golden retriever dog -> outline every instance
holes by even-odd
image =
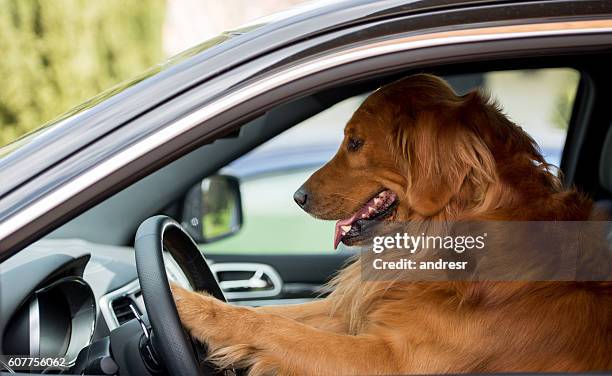
[[[211,360],[221,367],[248,368],[251,375],[339,375],[602,371],[612,369],[612,286],[611,282],[547,281],[366,281],[362,278],[359,258],[341,271],[331,284],[332,292],[323,299],[298,305],[252,308],[229,305],[211,297],[172,286],[180,319],[191,334],[209,346]],[[335,157],[309,178],[294,196],[297,203],[314,217],[326,220],[337,220],[334,243],[367,244],[363,229],[369,222],[491,220],[518,221],[584,221],[590,218],[594,203],[575,190],[563,188],[558,178],[552,174],[532,139],[477,90],[460,97],[442,80],[432,75],[413,75],[374,91],[346,124],[344,139]]]

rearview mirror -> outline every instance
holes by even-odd
[[[183,209],[182,225],[198,243],[209,243],[232,235],[239,231],[242,225],[242,216],[241,199],[238,179],[232,176],[224,175],[215,175],[204,179],[190,190],[186,196]]]

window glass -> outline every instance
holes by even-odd
[[[241,190],[243,213],[243,227],[236,235],[201,247],[208,252],[237,253],[328,253],[333,250],[333,240],[334,222],[315,219],[299,208],[293,200],[293,194],[316,170],[333,157],[343,137],[343,129],[345,124],[367,95],[360,95],[341,102],[299,124],[262,145],[225,168],[221,173],[235,175],[241,179]]]
[[[207,251],[229,253],[330,253],[333,249],[334,222],[314,219],[304,212],[293,201],[293,193],[308,177],[334,155],[342,139],[344,125],[368,94],[364,94],[345,100],[288,130],[229,165],[221,172],[240,177],[244,224],[239,234],[202,247]],[[540,146],[543,154],[549,163],[559,165],[580,75],[575,69],[549,69],[506,71],[451,76],[445,77],[460,95],[476,87],[486,92],[501,106],[506,115],[531,135]]]
[[[508,117],[533,137],[540,147],[543,155],[548,162],[558,167],[559,166],[580,76],[578,72],[572,69],[560,69],[546,69],[492,72],[484,74],[484,87],[501,106]]]

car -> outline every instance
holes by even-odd
[[[348,248],[333,251],[332,225],[310,218],[291,202],[293,191],[333,154],[342,137],[342,128],[367,92],[412,73],[427,72],[445,77],[459,94],[483,86],[541,146],[548,162],[563,170],[565,184],[578,186],[605,208],[612,208],[612,112],[609,108],[612,2],[601,0],[569,1],[396,0],[384,1],[346,0],[314,4],[222,34],[93,99],[51,123],[0,150],[0,368],[3,372],[146,375],[165,373],[175,375],[210,374],[217,372],[202,361],[207,351],[183,334],[167,281],[206,290],[234,304],[255,306],[305,302],[322,296],[321,288],[356,252]]]

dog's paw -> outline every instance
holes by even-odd
[[[235,368],[247,370],[247,376],[256,376],[275,375],[280,373],[285,374],[289,372],[281,372],[279,367],[280,363],[278,358],[255,347],[245,344],[237,344],[216,349],[209,354],[208,360],[215,364],[220,369],[226,369]]]
[[[171,283],[170,287],[172,292],[177,310],[182,323],[187,330],[197,337],[203,340],[203,329],[207,326],[213,324],[216,316],[216,308],[219,302],[213,297],[204,293],[198,293],[190,291],[179,286],[177,284]]]

